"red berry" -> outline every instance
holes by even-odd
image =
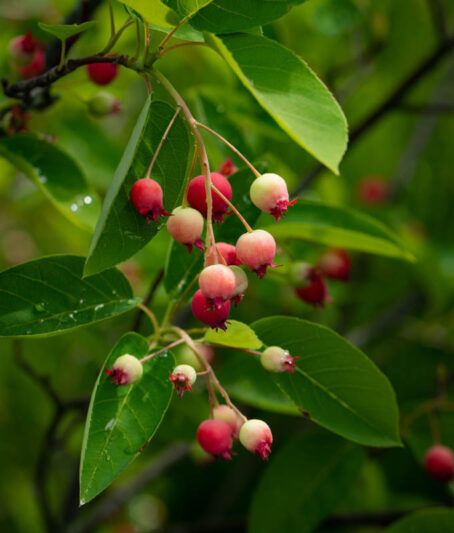
[[[192,366],[185,364],[181,364],[174,368],[173,372],[170,372],[170,377],[175,389],[181,399],[185,391],[192,391],[191,387],[195,382],[197,377],[196,370]]]
[[[236,254],[236,250],[235,246],[227,243],[221,242],[216,242],[216,248],[218,253],[224,260],[227,265],[240,265],[241,263],[238,259]],[[213,247],[211,247],[206,261],[207,266],[215,264],[214,257],[214,252]],[[221,260],[219,257],[219,263]]]
[[[241,235],[236,244],[236,248],[237,256],[241,263],[256,273],[259,278],[262,278],[266,273],[267,266],[275,267],[274,262],[274,258],[276,251],[276,244],[274,239],[271,234],[264,230],[260,229]]]
[[[233,163],[232,157],[227,157],[221,165],[218,171],[218,172],[226,177],[227,177],[234,173],[238,171],[238,170],[237,166]]]
[[[93,63],[86,66],[87,72],[89,77],[95,84],[100,85],[107,85],[114,80],[118,73],[118,65],[113,63]]]
[[[434,479],[445,482],[451,481],[454,477],[454,453],[450,448],[440,445],[435,445],[426,452],[424,459],[424,467],[428,474]]]
[[[223,304],[232,297],[236,284],[236,278],[232,270],[227,266],[219,264],[208,266],[202,270],[199,279],[199,283],[200,289],[204,297],[216,308],[222,308]]]
[[[239,439],[240,441],[246,449],[260,456],[263,460],[267,459],[271,451],[271,445],[273,441],[272,433],[268,425],[263,420],[252,419],[244,423],[241,428],[239,434]]]
[[[389,196],[389,184],[380,177],[370,176],[362,179],[357,186],[357,196],[361,203],[370,206],[378,206],[384,204],[387,200]]]
[[[296,199],[289,203],[289,196],[286,182],[283,178],[276,174],[271,173],[267,173],[262,175],[253,182],[250,188],[250,196],[253,203],[261,210],[274,216],[277,223],[283,213],[287,211],[287,207],[293,205],[298,200]]]
[[[325,303],[331,301],[328,291],[328,289],[325,279],[314,269],[312,269],[307,278],[307,285],[295,289],[295,292],[300,299],[311,305],[323,307]]]
[[[129,385],[141,379],[143,372],[143,366],[139,359],[129,354],[124,354],[116,359],[111,370],[105,369],[107,376],[112,377],[112,383],[116,383],[118,385]]]
[[[230,302],[226,301],[218,308],[213,307],[209,300],[205,298],[201,291],[202,290],[197,290],[193,297],[191,305],[192,311],[195,317],[200,321],[208,325],[212,328],[217,330],[218,329],[226,330],[226,321],[229,315],[230,309]]]
[[[187,196],[189,204],[195,209],[197,209],[206,219],[207,213],[205,179],[203,175],[201,175],[191,180],[188,187],[188,192]],[[226,214],[229,208],[223,199],[213,191],[211,192],[213,207],[213,220],[219,222],[223,222],[223,215]],[[232,197],[232,189],[227,179],[222,175],[212,171],[211,176],[212,184],[230,201]]]
[[[201,214],[196,210],[189,207],[185,208],[181,207],[177,207],[172,211],[173,216],[168,219],[167,228],[171,236],[178,242],[186,246],[187,246],[189,253],[191,253],[193,245],[202,250],[204,249],[201,237],[204,226],[204,220]]]
[[[148,178],[144,178],[135,182],[132,187],[130,193],[130,200],[136,210],[149,221],[153,219],[157,224],[159,216],[171,216],[170,214],[163,210],[163,194],[161,186],[155,180]]]
[[[219,456],[225,459],[231,459],[232,435],[232,430],[229,424],[222,420],[206,420],[200,424],[197,431],[197,439],[203,450],[215,456]]]
[[[348,281],[349,279],[352,265],[350,256],[344,249],[331,249],[321,255],[318,261],[318,268],[323,274],[325,276],[331,279],[343,281]]]

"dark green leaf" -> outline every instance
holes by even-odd
[[[154,237],[162,224],[150,223],[133,208],[129,198],[130,189],[135,181],[145,176],[152,157],[174,113],[174,109],[166,103],[148,99],[137,122],[109,188],[89,251],[85,268],[85,274],[93,274],[115,265],[131,257]],[[179,116],[174,123],[154,165],[152,177],[161,184],[164,195],[164,209],[170,213],[181,196],[186,182],[188,161],[192,156],[188,133],[183,119]]]
[[[98,275],[82,278],[84,258],[70,255],[45,257],[15,266],[0,273],[0,336],[52,335],[115,316],[134,308],[140,300],[133,298],[132,290],[125,276],[119,270],[111,269]]]
[[[414,260],[413,255],[406,250],[398,237],[383,224],[372,217],[343,207],[331,206],[318,202],[299,199],[295,206],[289,208],[288,212],[278,225],[274,224],[265,228],[278,239],[287,240],[300,239],[307,240],[329,245],[408,260]]]
[[[98,196],[89,186],[80,168],[72,158],[55,145],[29,134],[18,134],[0,139],[0,155],[9,161],[36,184],[48,197],[57,208],[68,218],[79,225],[92,229],[95,225],[100,209],[100,202]]]
[[[123,3],[131,8],[135,11],[148,22],[165,28],[172,27],[178,23],[179,19],[176,13],[162,2],[158,0],[124,0]]]
[[[312,420],[332,431],[361,444],[373,446],[395,446],[400,445],[398,425],[398,409],[394,392],[387,378],[362,352],[329,328],[296,318],[286,317],[271,317],[254,322],[251,326],[265,345],[277,345],[289,350],[291,356],[299,356],[295,373],[271,374],[278,385],[301,410],[309,413]]]
[[[186,247],[172,240],[170,245],[166,263],[164,283],[165,288],[169,297],[175,301],[179,299],[188,286],[200,272],[203,268],[204,258],[203,252],[194,247],[190,255],[189,255]]]
[[[127,353],[142,359],[148,352],[148,343],[146,339],[134,333],[128,333],[116,344],[100,372],[93,391],[88,412],[82,449],[80,472],[80,504],[85,504],[105,489],[140,452],[153,436],[160,424],[168,407],[173,392],[169,374],[174,365],[174,357],[169,353],[165,353],[144,363],[144,372],[141,380],[131,386],[115,386],[105,372],[105,368],[111,368],[116,358]]]
[[[454,531],[454,509],[435,508],[434,509],[424,510],[411,514],[396,522],[386,529],[386,533],[446,533]]]
[[[57,38],[61,40],[65,40],[73,36],[83,32],[91,28],[96,25],[96,21],[88,21],[80,24],[64,25],[50,25],[39,22],[38,25],[41,29],[51,34]]]
[[[272,460],[260,482],[253,498],[249,519],[248,533],[275,533],[280,530],[289,533],[310,533],[335,508],[358,477],[363,460],[362,449],[336,436],[318,432],[298,436],[286,444]]]
[[[229,325],[226,331],[218,330],[219,331],[209,330],[205,333],[204,342],[230,347],[248,349],[261,349],[262,343],[252,329],[244,323],[234,320],[229,320]]]
[[[213,38],[214,45],[234,71],[245,86],[291,138],[335,173],[346,149],[348,137],[346,119],[339,105],[327,88],[306,64],[291,51],[280,44],[262,36],[247,34],[236,34]]]

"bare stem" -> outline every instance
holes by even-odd
[[[151,359],[156,356],[166,352],[174,347],[175,347],[185,342],[185,340],[180,338],[172,343],[161,349],[140,359],[140,362],[143,363]]]
[[[226,139],[218,133],[207,126],[197,121],[197,126],[204,129],[216,137],[229,147],[236,155],[242,159],[251,170],[257,178],[261,176],[260,172],[256,169],[248,159],[236,148]]]
[[[115,22],[113,8],[112,0],[109,0],[109,12],[110,16],[111,32],[111,38],[113,38],[116,32],[115,31]]]
[[[186,16],[177,24],[173,30],[168,33],[166,37],[162,40],[158,48],[161,52],[164,48],[166,44],[173,36],[176,32],[180,28],[188,21],[189,17],[187,16]]]
[[[139,55],[140,55],[141,45],[140,25],[139,19],[136,19],[136,45],[136,51],[134,56],[134,59],[138,59]]]
[[[145,65],[145,61],[146,62],[149,49],[150,39],[150,33],[149,26],[146,22],[144,23],[145,37],[144,52],[143,57],[143,61]]]
[[[204,42],[186,42],[182,43],[179,43],[168,47],[162,50],[161,54],[160,52],[160,58],[164,57],[167,53],[175,49],[176,49],[188,46],[206,46],[208,45]]]
[[[245,227],[250,234],[253,230],[252,229],[245,219],[240,213],[238,210],[228,198],[213,184],[211,186],[213,191],[222,198],[225,202],[232,210],[235,214],[240,220]]]
[[[134,24],[134,20],[131,18],[129,18],[118,31],[118,32],[113,35],[108,42],[106,46],[98,55],[106,55],[114,46],[121,36],[124,30],[131,25]]]
[[[64,66],[66,51],[66,39],[63,39],[61,42],[61,48],[60,61],[58,66],[58,70],[62,70],[63,66]]]
[[[224,345],[216,345],[218,344],[211,343],[206,345],[215,348],[221,348],[238,351],[251,354],[253,355],[260,356],[262,355],[262,352],[254,350],[241,348],[229,346],[228,347]]]
[[[158,342],[160,334],[160,330],[158,322],[154,313],[146,306],[142,304],[138,304],[137,308],[138,307],[149,318],[153,326],[154,332],[154,342]]]

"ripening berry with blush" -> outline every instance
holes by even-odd
[[[213,410],[213,416],[215,420],[222,420],[230,426],[231,430],[233,436],[237,438],[239,430],[241,426],[241,422],[238,416],[233,409],[228,406],[223,404],[216,406]]]
[[[230,310],[230,302],[228,301],[224,302],[220,307],[214,307],[210,301],[203,295],[201,290],[197,290],[193,297],[191,304],[191,308],[194,315],[198,320],[214,329],[219,329],[226,330],[226,323]]]
[[[195,246],[204,251],[203,243],[201,239],[204,226],[204,220],[201,214],[195,209],[188,207],[184,208],[180,206],[176,208],[172,211],[172,217],[170,217],[167,223],[167,228],[173,239],[187,247],[190,254],[193,246]]]
[[[371,207],[383,205],[388,200],[390,192],[388,183],[382,178],[375,176],[369,176],[364,178],[358,183],[356,191],[359,201],[363,204]]]
[[[325,277],[335,280],[343,281],[345,282],[349,280],[352,264],[350,256],[344,249],[330,249],[323,253],[318,260],[317,265],[318,268]]]
[[[272,235],[266,231],[260,229],[241,235],[236,244],[236,250],[237,256],[241,263],[256,273],[259,278],[262,278],[266,273],[267,266],[275,267],[274,262],[274,258],[276,251],[276,244]]]
[[[146,218],[147,218],[148,223],[152,218],[157,224],[159,216],[171,216],[171,214],[163,210],[163,194],[161,186],[155,180],[148,178],[144,178],[135,182],[132,187],[130,193],[130,199],[133,206],[140,214]]]
[[[229,157],[224,160],[219,169],[218,172],[226,177],[227,177],[234,173],[238,171],[238,167],[234,164],[232,159],[233,158]]]
[[[248,285],[248,279],[246,274],[243,269],[238,266],[233,265],[229,267],[235,275],[235,287],[231,297],[231,301],[236,305],[240,303],[244,296],[244,294],[247,289]]]
[[[197,209],[206,219],[207,213],[205,179],[203,175],[202,175],[192,179],[188,186],[187,197],[189,204],[195,209]],[[212,202],[212,218],[214,221],[221,222],[223,221],[223,215],[228,214],[229,207],[221,197],[217,193],[212,190],[211,192]],[[228,200],[232,200],[232,189],[227,179],[221,174],[212,171],[211,176],[211,180],[213,184]]]
[[[264,421],[256,419],[251,419],[244,423],[241,427],[239,434],[239,439],[242,445],[248,450],[260,456],[264,460],[266,460],[271,452],[271,445],[273,441],[272,433],[268,425]]]
[[[227,243],[221,242],[216,242],[216,248],[218,256],[218,262],[222,264],[221,256],[227,265],[240,265],[241,263],[238,259],[236,254],[236,250],[235,246]],[[214,251],[213,246],[212,246],[207,257],[206,262],[207,266],[215,264]]]
[[[287,371],[293,374],[298,357],[292,357],[288,351],[276,346],[269,347],[261,354],[260,359],[262,366],[267,370],[271,372],[281,373]]]
[[[232,270],[227,266],[220,264],[208,266],[202,270],[199,279],[199,286],[203,295],[211,304],[215,308],[221,308],[225,302],[232,297],[236,284],[236,278]]]
[[[120,112],[120,103],[113,95],[109,93],[104,91],[100,91],[93,96],[87,103],[88,110],[90,114],[96,117],[101,117],[112,114],[116,114]]]
[[[195,382],[197,377],[196,370],[192,366],[185,364],[177,365],[172,372],[169,372],[171,380],[174,386],[174,387],[180,398],[182,397],[185,391],[192,391],[192,386]]]
[[[450,481],[454,479],[454,453],[450,448],[442,445],[434,445],[426,453],[424,457],[424,467],[429,476],[439,481],[446,482]]]
[[[288,206],[292,206],[297,200],[289,201],[289,195],[286,182],[283,178],[276,174],[272,173],[266,173],[255,179],[250,188],[250,197],[255,206],[261,210],[270,214],[274,217],[277,223],[280,218],[287,210]]]
[[[116,359],[111,369],[105,368],[106,375],[112,378],[112,383],[119,385],[128,385],[136,382],[141,379],[143,372],[143,366],[139,359],[129,354],[124,354]]]
[[[28,30],[25,35],[20,35],[13,38],[10,42],[8,46],[8,50],[11,58],[16,62],[20,64],[24,64],[30,62],[33,58],[33,54],[39,45],[33,37],[31,30]]]
[[[177,354],[177,361],[182,364],[187,364],[191,366],[198,372],[204,370],[204,366],[195,353],[185,344]],[[196,343],[197,350],[199,355],[209,363],[211,364],[215,357],[215,353],[212,347],[201,343]]]
[[[91,81],[98,85],[102,86],[110,84],[114,80],[118,73],[118,65],[113,63],[93,63],[86,66],[87,73]]]
[[[328,292],[328,287],[324,279],[316,269],[312,269],[307,278],[304,285],[295,289],[295,293],[299,298],[307,303],[316,307],[324,307],[325,303],[332,302]]]
[[[232,430],[229,424],[222,420],[211,420],[206,420],[199,425],[197,432],[197,439],[203,450],[217,457],[221,457],[224,459],[231,459],[232,435]]]

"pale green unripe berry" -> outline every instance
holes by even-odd
[[[285,361],[289,354],[289,352],[277,346],[273,346],[266,349],[261,355],[260,360],[263,367],[267,370],[273,372],[284,372],[286,369],[284,365]]]
[[[248,285],[248,279],[246,274],[242,268],[238,266],[233,265],[228,267],[232,270],[233,274],[234,272],[236,282],[234,290],[232,294],[232,298],[243,295],[247,289]]]
[[[223,404],[216,406],[213,410],[213,418],[216,420],[221,420],[227,423],[232,429],[232,434],[236,435],[241,424],[239,418],[233,409],[228,406]]]
[[[287,185],[284,179],[279,175],[272,173],[266,173],[255,179],[250,188],[250,194],[251,200],[261,211],[269,212],[276,207],[276,204],[281,201],[288,201],[289,199]]]
[[[197,378],[196,370],[191,366],[186,364],[182,364],[175,367],[172,373],[175,376],[181,376],[185,378],[187,383],[191,386],[194,384]]]
[[[259,455],[262,459],[266,459],[271,451],[271,445],[273,440],[272,433],[268,425],[264,421],[256,419],[251,419],[244,423],[241,428],[239,434],[239,439],[242,445],[248,450]]]
[[[178,242],[187,246],[190,252],[193,244],[194,245],[199,248],[203,249],[201,238],[204,227],[204,219],[200,212],[190,207],[185,207],[179,206],[172,211],[173,216],[169,217],[167,224],[167,228],[171,236]]]
[[[289,280],[292,285],[300,288],[308,286],[312,281],[311,276],[315,268],[310,264],[305,262],[295,262],[290,265],[288,272]]]
[[[125,354],[117,358],[111,370],[106,370],[107,375],[112,377],[112,381],[120,385],[128,385],[136,382],[140,380],[143,374],[143,366],[139,359],[129,354]]]
[[[87,103],[89,112],[94,116],[99,117],[105,116],[112,113],[119,111],[119,103],[117,99],[111,94],[104,91],[100,91],[93,96]]]

